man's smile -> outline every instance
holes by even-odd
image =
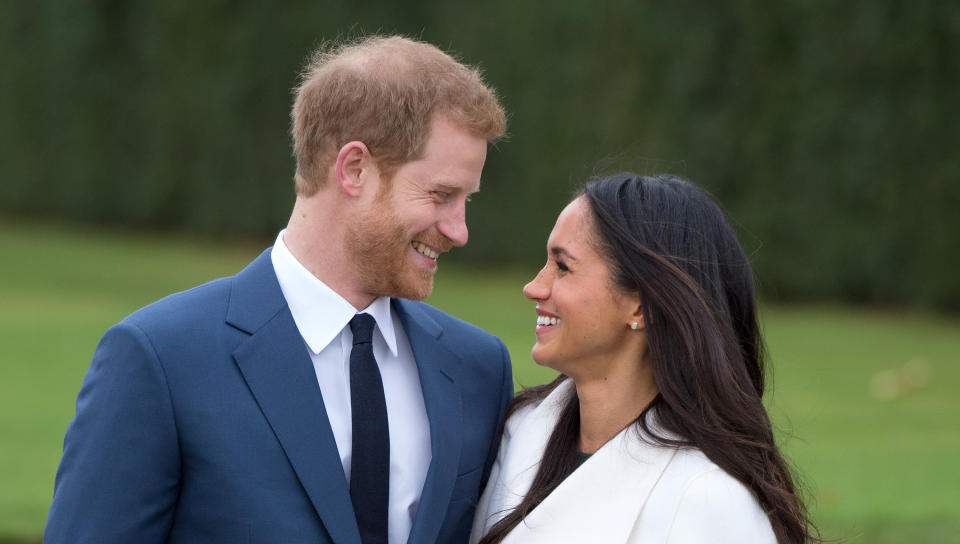
[[[413,241],[411,244],[414,249],[421,254],[435,261],[439,258],[439,252],[435,250],[423,243],[418,241]]]

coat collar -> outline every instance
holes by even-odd
[[[348,487],[310,357],[283,296],[272,265],[269,248],[235,277],[232,285],[226,323],[250,335],[233,351],[236,363],[266,418],[273,429],[300,481],[334,542],[360,543]],[[430,427],[432,457],[419,507],[411,532],[410,542],[434,541],[439,533],[454,485],[460,456],[462,422],[459,391],[456,384],[457,370],[461,362],[458,355],[442,341],[443,327],[427,314],[420,303],[394,299],[393,304],[406,333],[417,363]]]
[[[505,544],[528,544],[562,542],[626,542],[647,499],[675,454],[677,449],[653,445],[644,441],[635,425],[630,425],[602,447],[568,477],[503,540]],[[509,443],[494,492],[494,508],[498,510],[514,508],[530,488],[548,439],[554,428],[562,408],[573,391],[573,380],[567,380],[510,429]]]

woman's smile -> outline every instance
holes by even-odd
[[[542,333],[547,331],[561,323],[561,319],[556,315],[537,308],[536,332],[538,336]]]

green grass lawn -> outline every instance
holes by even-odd
[[[775,378],[767,401],[774,419],[783,430],[782,444],[809,487],[811,510],[827,536],[864,544],[958,542],[960,538],[960,387],[960,320],[832,307],[771,307],[762,312]],[[74,410],[74,399],[99,337],[107,327],[135,309],[166,294],[239,270],[262,249],[258,246],[193,242],[181,237],[138,235],[20,223],[0,221],[0,460],[0,542],[39,541],[51,495],[63,434]],[[533,385],[550,379],[555,373],[535,365],[529,358],[535,320],[533,306],[519,291],[533,270],[477,271],[442,263],[432,303],[499,335],[509,345],[518,384]]]

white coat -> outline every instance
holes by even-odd
[[[769,521],[752,492],[717,466],[697,449],[657,446],[643,440],[636,425],[630,425],[602,447],[571,474],[503,540],[503,544],[610,543],[650,544],[775,544],[776,540]],[[542,401],[517,410],[507,421],[498,455],[485,490],[478,504],[470,540],[474,544],[502,517],[520,503],[534,479],[548,439],[573,388],[573,380],[567,380]]]

